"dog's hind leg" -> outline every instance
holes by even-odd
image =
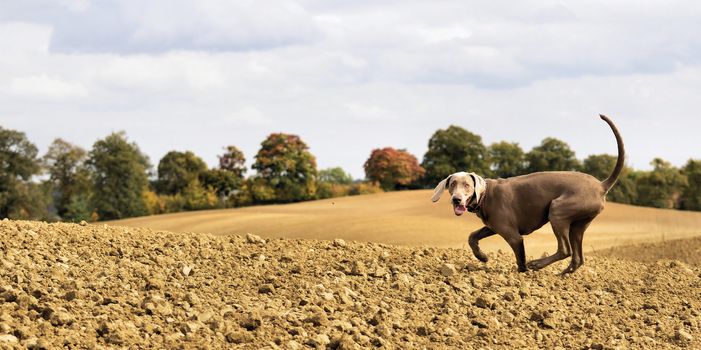
[[[557,251],[552,255],[539,259],[528,262],[527,266],[531,269],[536,270],[541,269],[555,262],[566,258],[570,256],[572,252],[571,243],[569,238],[571,221],[568,217],[571,215],[570,211],[562,208],[566,208],[571,207],[564,203],[559,199],[553,201],[549,215],[550,222],[558,243]]]
[[[566,269],[562,271],[562,274],[571,273],[577,270],[584,262],[582,250],[582,246],[583,236],[585,231],[594,218],[592,217],[586,219],[580,220],[573,223],[570,227],[569,237],[572,249],[572,258],[570,264]]]
[[[479,241],[484,238],[491,236],[495,234],[495,232],[489,228],[485,226],[485,227],[471,233],[469,236],[468,242],[476,258],[482,262],[487,262],[488,260],[487,256],[483,253],[479,247]]]

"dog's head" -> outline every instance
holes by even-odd
[[[485,182],[483,178],[474,173],[459,172],[451,175],[439,182],[434,191],[432,198],[432,202],[437,202],[440,198],[446,188],[451,195],[451,203],[453,207],[455,215],[459,216],[465,213],[468,208],[474,208],[479,202],[480,197],[483,195],[485,188]]]

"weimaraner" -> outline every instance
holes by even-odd
[[[437,202],[446,188],[452,196],[452,203],[455,215],[459,216],[468,211],[476,214],[482,221],[485,226],[469,235],[469,244],[476,258],[483,262],[487,262],[488,258],[479,248],[479,240],[497,234],[504,238],[515,253],[519,272],[525,272],[528,268],[538,270],[572,255],[570,264],[562,273],[573,273],[583,264],[582,245],[583,234],[591,222],[604,208],[606,194],[616,182],[624,166],[625,151],[623,142],[619,132],[613,122],[607,116],[599,115],[608,124],[613,132],[617,142],[618,156],[614,170],[606,180],[600,181],[590,175],[572,171],[539,172],[505,179],[485,179],[474,173],[458,172],[447,177],[436,186],[432,201]],[[549,221],[559,244],[556,254],[525,263],[525,251],[522,236],[527,235],[541,227]]]

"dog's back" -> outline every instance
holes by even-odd
[[[503,206],[508,206],[507,212],[513,213],[518,219],[518,227],[521,234],[526,235],[541,227],[549,221],[549,214],[551,202],[556,199],[575,198],[583,203],[590,203],[588,212],[603,210],[605,190],[599,180],[590,175],[578,172],[560,171],[553,172],[539,172],[505,179],[487,180],[488,196],[498,200],[488,203],[498,203]]]

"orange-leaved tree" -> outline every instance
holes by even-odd
[[[398,150],[390,147],[379,149],[374,149],[369,158],[365,163],[364,167],[367,179],[378,184],[385,190],[391,190],[410,185],[426,173],[424,168],[420,166],[415,156],[402,149]]]

